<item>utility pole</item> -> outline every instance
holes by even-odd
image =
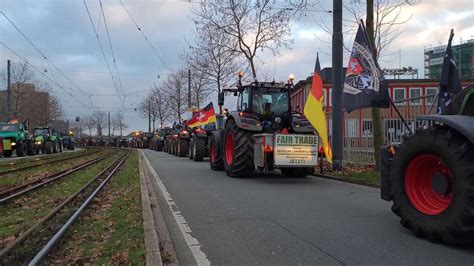
[[[151,133],[151,99],[149,99],[149,105],[148,110],[149,108],[148,112],[149,110],[148,114],[148,118],[149,122],[148,120],[149,128],[149,133]]]
[[[11,120],[11,81],[11,64],[10,60],[7,60],[7,122]]]
[[[333,170],[342,170],[343,151],[342,128],[342,113],[343,71],[342,60],[343,62],[343,45],[342,22],[342,0],[333,0],[333,24],[332,47],[332,85],[333,83],[332,98],[333,109],[332,116],[332,126],[333,130],[332,135],[333,161]]]
[[[108,136],[110,142],[111,125],[110,112],[108,112]]]
[[[192,70],[188,69],[188,108],[191,108],[191,71]]]

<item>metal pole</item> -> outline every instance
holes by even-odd
[[[332,82],[333,86],[332,95],[333,112],[332,113],[332,126],[333,130],[332,135],[333,161],[333,170],[342,170],[343,151],[342,128],[342,113],[343,69],[342,65],[343,57],[343,45],[342,22],[342,0],[333,0],[333,24],[332,47]]]
[[[7,60],[7,122],[11,120],[11,64],[10,60]]]
[[[188,108],[192,107],[191,106],[191,71],[189,68],[188,73]]]
[[[110,112],[108,112],[108,137],[110,142],[110,134],[111,130],[110,132],[111,126]]]
[[[149,105],[148,110],[149,108],[148,112],[149,110],[148,114],[148,118],[149,122],[148,120],[149,128],[149,133],[151,133],[151,100],[149,100]]]

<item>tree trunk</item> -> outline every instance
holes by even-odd
[[[255,79],[253,80],[257,80],[257,76],[254,62],[253,58],[250,58],[249,60],[251,68],[253,78]]]
[[[372,108],[371,113],[372,113],[373,129],[373,136],[374,156],[376,168],[376,172],[380,170],[380,148],[383,142],[382,122],[379,108]],[[367,0],[367,9],[366,26],[368,38],[370,43],[373,48],[373,52],[374,58],[378,59],[377,56],[377,52],[375,46],[374,23],[374,19],[373,0]]]

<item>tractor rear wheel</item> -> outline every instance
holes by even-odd
[[[418,236],[426,238],[431,241],[440,241],[451,244],[474,243],[474,163],[474,144],[456,131],[450,128],[436,126],[425,129],[420,129],[413,135],[407,138],[401,145],[393,160],[391,175],[393,202],[392,211],[401,217],[401,224],[410,229]]]
[[[55,141],[52,145],[52,149],[53,153],[57,153],[59,149],[58,148],[58,143],[56,142]]]
[[[163,149],[163,142],[161,141],[157,141],[155,145],[156,145],[156,151],[162,151]]]
[[[27,148],[26,143],[20,142],[18,144],[17,142],[16,151],[17,157],[21,157],[25,156],[27,152]]]
[[[306,176],[311,174],[314,173],[314,169],[312,168],[282,168],[280,169],[283,175],[295,177],[306,177]]]
[[[219,171],[224,170],[223,154],[222,153],[220,147],[220,145],[215,137],[211,136],[210,139],[210,145],[209,149],[210,157],[210,167],[212,170]]]
[[[190,139],[188,147],[189,151],[188,152],[190,161],[191,160],[193,160],[194,156],[194,152],[195,138],[196,138],[194,135],[194,137]]]
[[[180,157],[185,157],[187,155],[188,151],[188,143],[189,143],[187,139],[179,138],[178,137],[177,144],[177,156]]]
[[[36,154],[36,150],[34,148],[32,143],[31,142],[27,144],[27,155],[32,156]]]
[[[225,129],[224,142],[224,163],[226,174],[232,177],[243,177],[252,175],[254,170],[254,148],[253,133],[239,128],[233,120],[228,121]]]
[[[53,153],[53,143],[51,141],[47,141],[45,145],[45,148],[46,154],[50,154]]]
[[[205,139],[203,138],[196,137],[195,141],[193,143],[193,160],[196,161],[202,161],[205,156],[206,150],[206,146]]]

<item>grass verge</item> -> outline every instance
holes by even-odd
[[[333,179],[347,182],[352,183],[374,187],[379,187],[379,173],[375,169],[375,165],[361,165],[346,163],[343,167],[343,171],[333,171],[325,166],[326,172],[325,174]]]
[[[98,195],[93,202],[70,229],[64,238],[63,243],[59,244],[61,248],[54,250],[47,260],[46,264],[122,264],[141,265],[145,263],[145,255],[143,222],[142,215],[140,182],[137,151],[133,151],[119,173],[115,175]]]

